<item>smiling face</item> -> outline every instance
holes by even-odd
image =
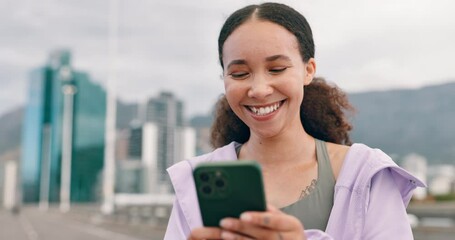
[[[270,22],[253,18],[240,25],[226,40],[223,47],[224,78],[226,97],[230,106],[235,113],[251,130],[251,135],[263,138],[275,137],[288,131],[294,131],[302,126],[300,119],[300,106],[304,96],[303,86],[310,83],[315,71],[315,61],[311,58],[306,64],[302,61],[297,40],[295,36],[280,25]]]

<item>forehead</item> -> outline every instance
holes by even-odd
[[[265,54],[271,55],[282,54],[291,55],[295,54],[300,55],[298,43],[295,36],[285,28],[273,22],[253,19],[244,23],[234,30],[226,40],[223,47],[223,58],[224,60],[232,58],[241,58],[246,54],[253,54],[258,55]]]

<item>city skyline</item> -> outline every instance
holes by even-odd
[[[446,82],[455,78],[455,70],[451,65],[452,55],[455,51],[455,28],[455,18],[451,13],[455,3],[444,0],[435,2],[406,0],[408,1],[384,1],[373,3],[361,1],[351,1],[347,3],[306,1],[280,1],[288,4],[304,14],[312,26],[316,45],[316,59],[318,63],[318,75],[336,83],[348,92],[353,92],[399,88],[414,88]],[[217,34],[225,18],[235,9],[257,1],[201,1],[197,4],[184,1],[137,1],[133,3],[121,0],[119,15],[119,63],[117,87],[119,97],[125,102],[140,102],[162,91],[172,91],[186,103],[188,116],[208,113],[219,95],[223,93],[223,83],[220,79],[221,71],[218,63],[216,46]],[[60,48],[69,48],[75,57],[74,68],[89,73],[91,78],[104,86],[107,78],[107,60],[108,1],[58,1],[50,0],[38,2],[21,0],[12,2],[0,0],[3,36],[0,40],[0,78],[3,86],[0,90],[0,115],[25,103],[27,90],[26,83],[31,70],[46,63],[48,51]]]
[[[100,85],[93,83],[86,73],[71,68],[72,57],[70,51],[61,50],[49,53],[49,61],[40,68],[35,69],[29,82],[30,89],[23,119],[20,156],[15,162],[20,164],[21,195],[24,203],[39,203],[40,209],[49,209],[49,203],[59,202],[60,210],[64,212],[69,211],[72,202],[96,202],[107,198],[101,188],[108,163],[105,159],[107,142],[105,138],[106,128],[106,92]],[[165,170],[177,162],[195,155],[196,147],[196,130],[186,125],[183,115],[185,104],[169,92],[161,92],[159,96],[151,98],[139,109],[143,111],[139,114],[132,113],[128,134],[119,136],[115,141],[115,147],[127,142],[127,154],[120,157],[115,155],[111,160],[114,165],[122,165],[126,168],[114,168],[114,172],[123,173],[118,180],[124,179],[127,183],[117,182],[118,186],[127,192],[137,191],[142,194],[170,194],[172,188]],[[116,178],[114,173],[111,186],[115,192]]]

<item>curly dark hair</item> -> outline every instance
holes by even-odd
[[[353,128],[346,114],[355,110],[348,100],[347,96],[341,89],[334,85],[328,83],[322,78],[316,78],[308,85],[304,86],[304,97],[300,109],[300,113],[301,121],[306,132],[315,138],[325,141],[330,142],[347,145],[352,145],[348,132]],[[299,46],[299,50],[303,61],[308,62],[315,54],[315,48],[311,29],[304,16],[292,8],[286,5],[277,3],[266,3],[259,5],[251,5],[238,10],[228,17],[221,30],[218,40],[219,61],[223,68],[223,63],[222,58],[224,42],[235,29],[254,16],[260,19],[269,21],[277,24],[285,28],[296,36]],[[247,125],[237,117],[230,107],[224,94],[216,104],[215,115],[215,120],[211,129],[211,145],[216,148],[223,146],[233,141],[244,143],[250,138],[250,131]]]

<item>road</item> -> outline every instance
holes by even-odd
[[[62,239],[69,240],[146,240],[163,239],[165,228],[154,228],[146,224],[124,224],[116,223],[107,219],[103,219],[101,215],[89,215],[72,212],[63,214],[55,210],[51,210],[47,212],[43,212],[34,207],[26,207],[21,210],[20,214],[13,214],[4,210],[0,210],[0,240],[60,240]]]
[[[104,217],[98,212],[98,208],[91,207],[85,208],[74,208],[68,213],[60,213],[57,208],[52,208],[46,212],[41,211],[35,206],[26,206],[21,209],[20,214],[13,214],[0,208],[0,240],[81,240],[156,240],[163,239],[165,228],[165,221],[161,222],[160,227],[153,227],[153,224],[136,221],[127,220],[123,217]],[[424,240],[428,239],[437,240],[445,240],[454,239],[455,233],[455,228],[425,227],[417,227],[414,231],[415,240]]]

